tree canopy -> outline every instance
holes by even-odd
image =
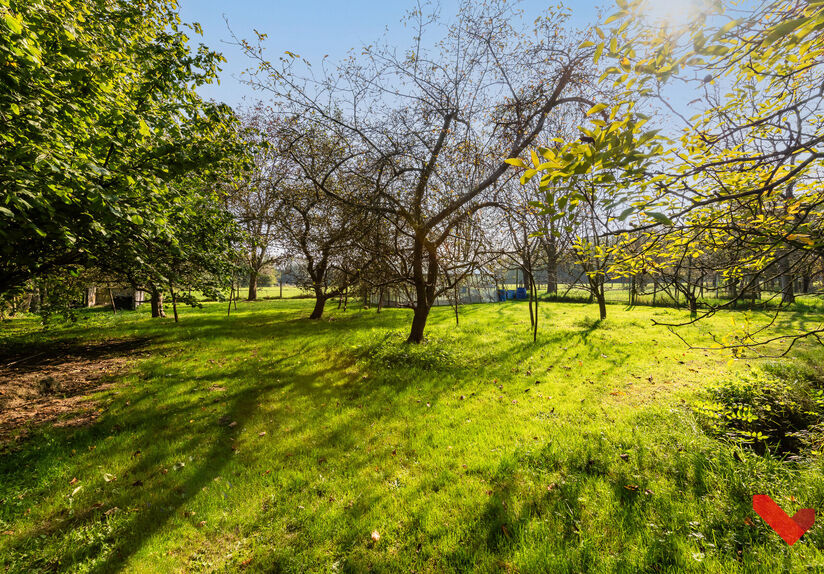
[[[141,265],[140,246],[178,246],[178,236],[197,209],[197,202],[189,200],[190,187],[182,183],[195,169],[201,177],[226,168],[240,153],[233,113],[226,106],[203,101],[197,94],[197,86],[214,80],[222,56],[202,46],[191,49],[188,34],[199,32],[199,26],[181,24],[175,0],[153,0],[137,3],[126,0],[64,0],[34,1],[1,0],[0,25],[4,39],[0,44],[0,190],[0,294],[18,288],[33,276],[72,266],[100,263],[105,253],[134,253],[131,265]]]

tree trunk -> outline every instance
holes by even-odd
[[[117,310],[112,290],[111,288],[108,288],[108,292],[112,309],[113,313],[116,314]]]
[[[558,288],[558,275],[557,254],[555,254],[553,248],[553,253],[551,256],[548,252],[547,277],[547,294],[557,294]]]
[[[697,298],[694,293],[690,293],[685,295],[687,299],[691,318],[697,317]]]
[[[383,307],[383,298],[384,290],[382,286],[379,290],[378,295],[377,313],[380,314]]]
[[[31,296],[29,308],[28,310],[32,313],[38,313],[40,309],[41,302],[40,289],[35,289]]]
[[[810,293],[810,289],[812,281],[812,273],[808,270],[802,273],[802,293],[806,294]]]
[[[538,307],[539,303],[538,296],[538,289],[537,285],[533,280],[531,283],[531,296],[533,296],[535,301],[535,310],[534,308],[535,316],[535,320],[533,326],[533,343],[537,341],[538,323]]]
[[[153,318],[165,318],[165,312],[163,306],[163,296],[162,292],[155,288],[151,288],[151,312]]]
[[[592,286],[592,290],[598,303],[600,320],[605,320],[607,316],[606,312],[606,308],[604,286],[604,277],[599,276],[594,279]]]
[[[785,255],[779,262],[779,269],[781,273],[780,279],[782,298],[782,304],[790,304],[795,302],[794,285],[794,278],[790,272],[789,267],[789,263]]]
[[[423,341],[426,323],[435,295],[438,271],[437,256],[433,250],[428,253],[428,268],[425,274],[423,269],[424,251],[423,241],[416,236],[414,240],[412,259],[413,276],[416,293],[416,300],[412,325],[407,342],[417,344]]]
[[[456,326],[459,326],[459,295],[457,282],[454,288],[454,299],[455,303],[454,307]]]
[[[38,310],[44,306],[47,306],[48,303],[47,298],[47,290],[46,286],[45,281],[40,281],[38,285],[38,302],[39,300]]]
[[[317,290],[315,292],[316,296],[316,300],[314,308],[309,318],[313,320],[319,320],[322,316],[327,299],[321,291]]]
[[[257,289],[258,271],[254,269],[250,271],[249,278],[249,283],[248,294],[247,301],[253,301],[257,300]]]
[[[533,280],[531,274],[530,274],[528,278],[526,273],[524,273],[524,277],[526,285],[529,289],[528,298],[528,307],[529,311],[530,321],[531,330],[534,329],[535,319],[533,309],[533,295],[532,284]]]
[[[728,297],[731,299],[737,299],[738,295],[738,284],[739,280],[736,278],[730,278],[728,285]]]
[[[779,261],[779,268],[781,275],[782,304],[790,304],[795,302],[795,296],[793,287],[794,277],[790,270],[790,264],[787,253]],[[795,181],[793,180],[788,186],[784,194],[784,197],[788,202],[794,199],[794,187]]]
[[[176,303],[176,295],[173,284],[170,280],[169,285],[172,300],[174,320],[175,323],[178,323],[179,319],[178,314]]]
[[[422,343],[424,336],[424,332],[430,308],[425,301],[419,301],[414,310],[414,314],[410,334],[407,340],[408,343]]]

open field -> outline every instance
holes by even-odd
[[[55,421],[26,428],[27,437],[7,438],[0,462],[0,568],[6,572],[183,572],[235,570],[270,572],[811,572],[824,570],[824,526],[817,524],[791,548],[752,513],[751,495],[766,492],[790,512],[802,507],[824,508],[824,477],[820,460],[789,462],[755,454],[706,436],[691,409],[703,389],[735,374],[765,367],[758,359],[731,360],[728,353],[687,349],[678,338],[649,321],[687,316],[675,309],[609,307],[609,319],[599,324],[595,305],[544,303],[538,344],[529,343],[527,306],[509,303],[461,307],[459,327],[450,308],[433,309],[425,346],[403,345],[411,311],[394,309],[340,312],[330,303],[326,319],[310,323],[311,299],[241,303],[228,319],[224,303],[182,310],[181,324],[150,319],[146,309],[131,313],[87,312],[75,326],[40,332],[32,318],[4,323],[0,343],[7,353],[0,380],[49,372],[56,379],[67,377],[93,348],[96,362],[119,358],[92,380],[101,387],[87,400],[76,397],[76,412],[57,413]],[[712,317],[700,329],[722,332],[746,317],[741,313]],[[785,313],[778,319],[781,326],[821,323],[823,315]],[[821,364],[821,349],[801,346],[798,364]],[[692,326],[681,334],[699,340],[699,329]]]

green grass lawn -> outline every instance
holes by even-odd
[[[531,343],[525,303],[463,306],[458,328],[450,308],[434,309],[425,346],[403,345],[412,311],[395,309],[337,311],[331,303],[325,320],[308,322],[312,300],[286,299],[240,304],[228,319],[224,303],[181,311],[181,323],[150,319],[146,309],[130,313],[87,312],[75,327],[38,332],[31,318],[3,324],[0,344],[14,346],[107,338],[147,338],[115,385],[93,396],[101,415],[94,425],[78,428],[41,427],[0,458],[0,569],[6,572],[185,572],[208,571],[312,572],[814,572],[824,570],[824,521],[790,548],[752,510],[752,494],[769,494],[791,514],[801,507],[824,509],[824,478],[821,461],[783,462],[776,456],[760,456],[706,436],[690,408],[707,386],[762,365],[755,359],[731,360],[728,352],[688,350],[678,338],[649,320],[686,317],[675,309],[608,307],[609,319],[599,324],[595,305],[544,303],[538,344]],[[765,320],[755,312],[720,315],[681,334],[700,341],[704,331],[722,332],[745,320]],[[778,325],[815,325],[824,315],[784,313]],[[822,350],[801,345],[797,362],[821,362]]]

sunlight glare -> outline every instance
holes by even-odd
[[[699,0],[647,0],[644,10],[650,20],[654,24],[664,26],[677,26],[686,25],[696,17],[704,6],[704,3]]]

